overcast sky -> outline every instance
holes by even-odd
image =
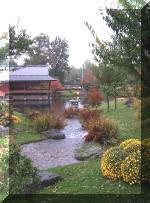
[[[20,18],[19,25],[19,29],[26,29],[28,34],[29,34],[33,37],[40,34],[42,32],[49,35],[51,40],[52,40],[57,36],[64,38],[68,41],[69,49],[69,64],[74,66],[80,68],[85,61],[86,60],[91,60],[92,62],[93,56],[91,53],[91,49],[89,46],[90,43],[94,42],[93,38],[87,27],[83,24],[87,20],[93,27],[101,40],[109,40],[112,32],[105,24],[100,15],[99,8],[105,8],[106,4],[112,7],[112,3],[116,4],[114,3],[118,0],[111,1],[101,0],[10,0],[6,0],[1,2],[1,13],[0,11],[1,27],[0,34],[3,32],[8,30],[8,25],[9,23],[13,25],[17,24],[17,23]]]

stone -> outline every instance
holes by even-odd
[[[41,178],[39,182],[35,185],[31,180],[31,183],[26,185],[24,189],[24,193],[27,194],[31,194],[38,190],[41,190],[54,184],[58,182],[59,181],[63,180],[63,178],[59,175],[57,173],[47,172],[38,172],[38,176]]]
[[[15,131],[18,132],[22,132],[22,129],[20,128],[15,128]]]
[[[65,138],[65,134],[64,133],[54,129],[53,130],[47,131],[42,132],[42,134],[48,138],[49,139],[57,139],[55,140],[64,139]]]
[[[0,137],[3,137],[9,135],[9,128],[7,127],[0,126]]]
[[[75,153],[74,157],[78,160],[81,161],[88,160],[86,159],[93,158],[100,158],[106,150],[108,148],[100,144],[94,142],[90,142],[88,143],[84,143],[82,147],[81,148],[76,150]]]
[[[39,185],[39,188],[40,190],[44,188],[54,184],[59,181],[62,180],[61,176],[56,173],[48,172],[39,172],[38,174],[41,178]]]
[[[131,107],[133,104],[135,100],[135,98],[131,98],[127,101],[126,101],[124,105],[128,106],[126,107]]]

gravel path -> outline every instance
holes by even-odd
[[[79,162],[74,157],[74,150],[80,148],[83,142],[83,137],[88,133],[85,131],[81,130],[81,125],[78,119],[68,119],[66,120],[67,126],[61,131],[65,133],[66,137],[66,138],[61,140],[57,140],[49,139],[41,141],[35,143],[31,143],[22,145],[22,152],[20,153],[27,155],[32,161],[33,159],[33,165],[39,169],[42,170],[49,168],[54,168],[54,167],[66,165]]]

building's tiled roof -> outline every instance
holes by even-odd
[[[57,80],[49,76],[45,75],[9,75],[9,81],[55,81]]]
[[[55,81],[57,80],[48,75],[48,66],[30,66],[22,67],[24,66],[19,66],[17,67],[9,67],[9,71],[4,71],[0,72],[0,81],[7,81],[5,80],[14,81]]]

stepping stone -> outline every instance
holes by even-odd
[[[39,172],[38,175],[42,177],[41,178],[39,185],[40,190],[44,188],[54,184],[59,181],[63,179],[56,173],[48,172]]]
[[[107,148],[102,145],[97,143],[91,142],[90,142],[88,143],[83,144],[83,145],[79,150],[78,148],[75,152],[75,156],[74,157],[78,160],[82,161],[86,160],[90,158],[98,158],[102,156],[106,149]]]
[[[65,138],[65,134],[64,133],[57,130],[53,130],[55,129],[49,131],[45,131],[41,133],[49,139],[57,139],[55,140],[64,139]]]
[[[21,132],[24,131],[20,128],[15,128],[15,131],[17,132]]]
[[[0,137],[3,137],[9,135],[9,128],[7,127],[0,126]]]
[[[37,185],[34,185],[31,180],[31,183],[25,186],[24,193],[27,194],[31,194],[38,190],[41,190],[54,184],[58,182],[59,181],[63,180],[63,178],[59,175],[57,173],[47,172],[39,172],[38,175],[39,177],[40,175],[41,179]]]

